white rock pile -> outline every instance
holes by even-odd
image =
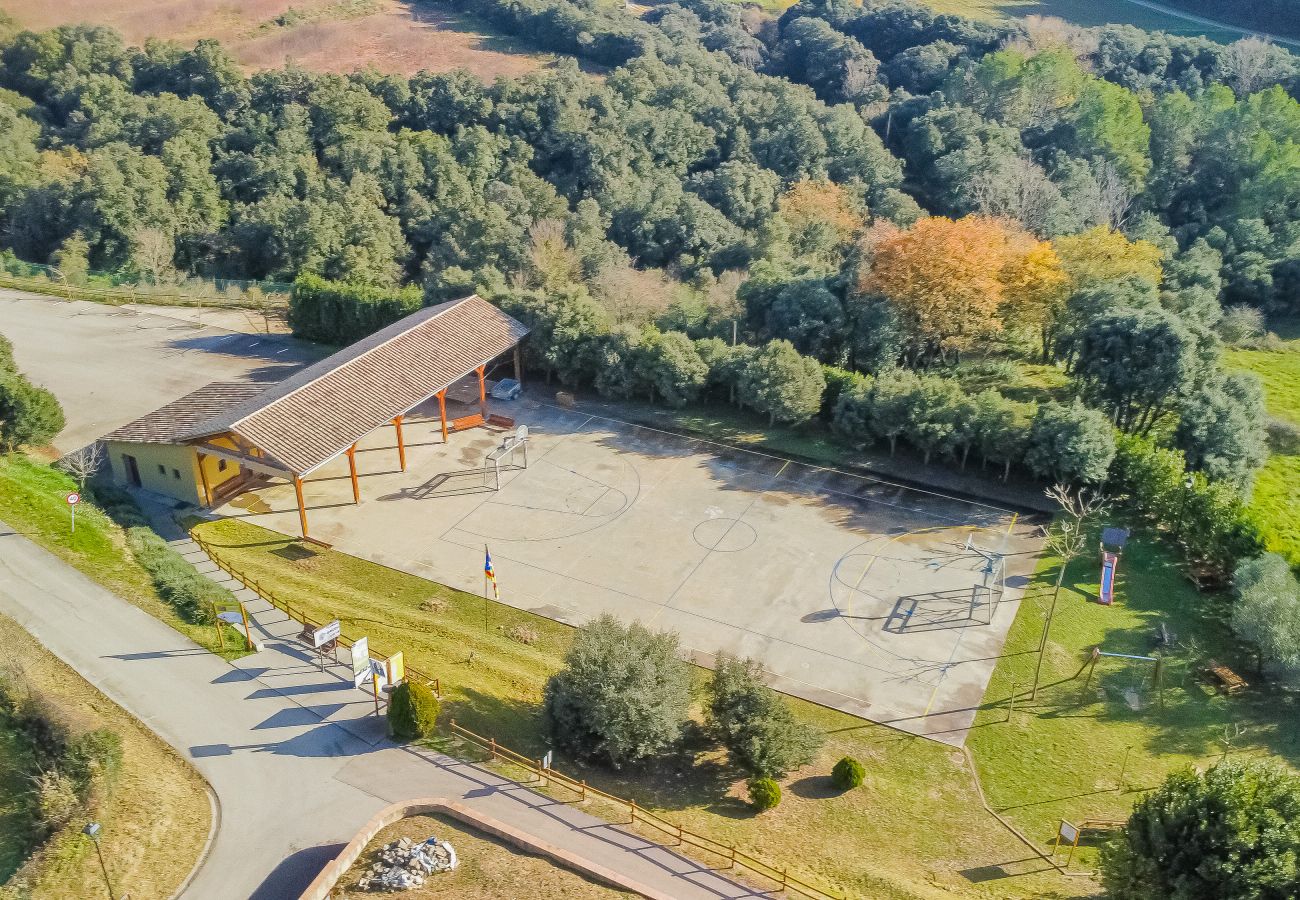
[[[378,892],[396,892],[423,885],[427,876],[453,870],[458,862],[455,850],[450,843],[432,836],[425,841],[417,844],[405,836],[384,846],[379,855],[379,861],[374,863],[358,883],[359,889]]]

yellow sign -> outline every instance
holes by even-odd
[[[399,651],[387,659],[387,683],[394,686],[404,680],[404,662],[403,653]]]

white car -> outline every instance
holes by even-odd
[[[499,381],[493,386],[490,392],[492,398],[504,401],[510,401],[518,399],[522,392],[522,386],[518,380],[507,378]]]

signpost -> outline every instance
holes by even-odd
[[[76,506],[81,500],[80,494],[74,491],[67,494],[65,499],[70,508],[71,524],[71,531],[75,534],[75,512]]]
[[[237,600],[218,600],[213,603],[214,610],[217,621],[216,626],[218,634],[219,644],[224,649],[224,641],[220,626],[222,622],[237,626],[242,624],[247,644],[247,649],[252,650],[254,646],[251,636],[246,610],[243,604]]]
[[[311,633],[313,649],[319,649],[323,646],[335,640],[340,636],[341,630],[340,621],[334,620],[315,629]]]
[[[1061,820],[1058,827],[1058,832],[1053,849],[1053,857],[1055,857],[1060,845],[1063,841],[1069,844],[1070,850],[1064,868],[1069,868],[1074,852],[1078,845],[1081,833],[1081,829],[1065,820]]]
[[[368,638],[362,637],[355,641],[351,648],[351,658],[354,686],[359,688],[364,682],[370,671],[370,663],[368,651]]]
[[[404,680],[404,660],[403,653],[399,651],[391,656],[387,661],[387,684],[395,686]]]

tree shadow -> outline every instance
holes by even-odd
[[[796,796],[806,799],[829,799],[840,796],[845,792],[836,786],[830,776],[820,775],[805,777],[790,784],[787,789]]]

